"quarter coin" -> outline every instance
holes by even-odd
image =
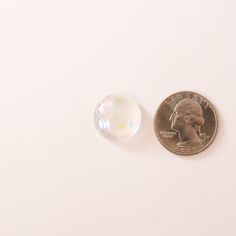
[[[162,145],[170,151],[179,155],[193,155],[201,152],[210,146],[216,136],[218,125],[218,121],[216,112],[212,104],[203,96],[197,93],[188,91],[179,92],[172,95],[165,99],[161,104],[156,113],[154,124],[156,134]]]

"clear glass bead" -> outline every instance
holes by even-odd
[[[95,110],[94,117],[95,126],[99,133],[104,137],[111,140],[120,141],[124,141],[129,139],[136,135],[139,130],[141,126],[142,118],[142,113],[140,108],[137,103],[128,96],[120,95],[110,95],[101,100],[97,106]]]

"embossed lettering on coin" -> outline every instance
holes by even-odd
[[[169,150],[177,154],[184,155],[191,155],[196,154],[204,150],[211,144],[215,137],[217,130],[217,118],[216,113],[213,107],[209,101],[205,98],[197,93],[191,92],[179,92],[167,98],[161,105],[158,110],[156,114],[155,121],[155,129],[157,136],[163,145]]]

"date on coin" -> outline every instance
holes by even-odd
[[[176,93],[170,96],[164,100],[158,109],[154,121],[155,131],[158,138],[165,148],[174,153],[180,155],[193,155],[201,152],[211,145],[216,135],[218,126],[218,121],[216,112],[213,106],[206,98],[199,94],[193,92],[185,91]]]

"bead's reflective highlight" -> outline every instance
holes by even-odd
[[[110,95],[101,100],[97,106],[95,111],[94,118],[95,126],[99,133],[104,137],[111,140],[120,141],[128,140],[129,139],[136,135],[139,130],[141,126],[142,118],[142,113],[140,108],[134,100],[127,96],[119,95]]]

